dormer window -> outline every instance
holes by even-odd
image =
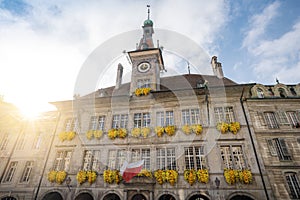
[[[290,91],[293,96],[296,96],[297,94],[294,88],[292,87],[291,86]]]
[[[278,89],[280,97],[284,98],[287,97],[285,90],[282,88],[280,88]]]
[[[262,89],[261,88],[257,88],[257,97],[260,98],[264,98],[264,94]]]

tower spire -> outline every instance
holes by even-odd
[[[151,48],[155,48],[154,47],[152,36],[153,32],[154,34],[153,26],[153,22],[150,18],[150,5],[147,5],[147,18],[144,22],[142,27],[143,29],[143,37],[141,39],[139,44],[137,48],[138,50],[142,50]]]
[[[147,5],[148,11],[148,20],[150,20],[150,5]]]

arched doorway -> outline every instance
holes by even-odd
[[[233,197],[229,200],[255,200],[250,197],[243,195],[237,195]]]
[[[140,194],[135,194],[132,198],[132,200],[146,200],[146,197],[144,195]]]
[[[173,196],[169,194],[165,194],[163,195],[158,199],[161,200],[175,200],[175,196],[174,198]]]
[[[93,200],[93,198],[90,194],[85,192],[86,193],[81,193],[74,199],[77,200]]]
[[[196,194],[192,196],[188,199],[191,200],[209,200],[209,198],[203,195],[199,194]]]
[[[16,200],[16,198],[12,197],[5,197],[1,198],[1,200]]]
[[[105,200],[120,200],[120,198],[117,194],[111,193],[109,194],[108,194],[102,199]]]
[[[52,192],[48,193],[48,194],[44,196],[43,200],[63,200],[62,196],[57,192]]]

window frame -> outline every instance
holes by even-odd
[[[99,150],[84,150],[83,155],[82,169],[86,171],[100,171],[100,159],[101,151]],[[88,157],[89,156],[91,157]]]
[[[145,160],[144,161],[143,169],[151,170],[151,149],[149,148],[133,148],[131,151],[131,162],[136,162],[141,160]]]
[[[292,161],[292,156],[289,150],[285,140],[283,139],[285,138],[273,138],[271,139],[267,139],[267,142],[270,153],[273,156],[277,156],[280,161]]]
[[[11,183],[12,181],[18,166],[18,161],[11,161],[7,169],[6,170],[5,175],[2,181],[4,183]]]
[[[70,167],[70,162],[72,157],[73,151],[69,150],[60,150],[56,152],[55,160],[53,166],[53,170],[60,171],[68,171]]]
[[[173,126],[175,124],[175,120],[174,111],[172,110],[168,110],[164,111],[157,111],[156,114],[156,126],[162,126],[160,127],[169,126]]]
[[[292,199],[300,199],[300,184],[299,179],[297,173],[293,172],[286,172],[285,175],[285,179],[287,187],[289,194],[289,195],[291,198]]]
[[[31,176],[34,165],[34,161],[26,161],[25,165],[20,181],[20,183],[29,183],[30,177]]]
[[[119,128],[123,128],[127,129],[128,125],[128,114],[113,114],[112,119],[112,124],[111,128],[117,129]]]
[[[161,147],[156,149],[156,168],[159,169],[166,170],[164,169],[169,169],[176,170],[177,168],[176,151],[175,147]]]
[[[220,152],[221,160],[223,161],[222,164],[225,167],[223,168],[232,169],[236,169],[238,170],[247,169],[248,166],[246,156],[244,152],[244,146],[240,144],[223,144],[225,145],[220,145]],[[234,153],[233,148],[238,148],[236,147],[240,148],[240,150],[241,154],[238,154]],[[228,152],[227,150],[226,154],[222,154],[222,152],[225,152],[224,150],[222,151],[222,148],[225,148],[229,150]],[[236,163],[237,161],[238,160],[239,164]],[[237,157],[238,159],[236,159]]]
[[[198,146],[194,146],[184,147],[185,166],[185,169],[197,169],[195,170],[201,169],[205,169],[207,168],[206,157],[204,150],[204,146],[202,145]],[[197,155],[197,150],[195,149],[198,149],[198,153]]]
[[[224,122],[228,123],[235,122],[236,120],[235,114],[234,111],[234,107],[232,106],[217,106],[219,107],[214,107],[214,113],[215,121],[216,125],[218,123]]]

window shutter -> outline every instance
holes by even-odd
[[[277,153],[276,148],[272,139],[267,139],[267,144],[271,155],[273,156],[277,156]]]
[[[286,156],[290,156],[287,145],[286,144],[283,138],[279,138],[278,140],[279,140],[280,145],[282,149],[283,155]]]

